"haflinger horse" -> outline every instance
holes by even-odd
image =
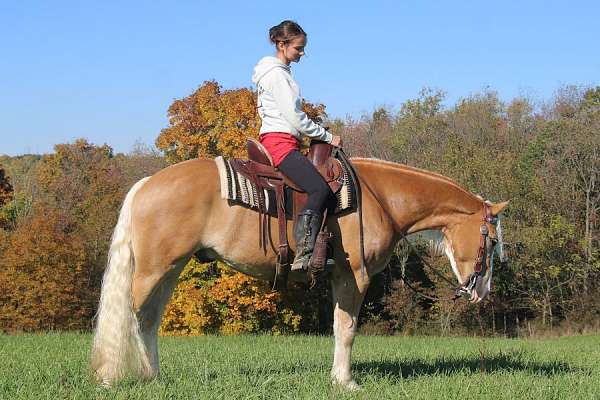
[[[239,271],[259,279],[274,280],[276,253],[263,251],[257,244],[258,220],[256,211],[231,203],[221,198],[219,174],[214,160],[194,159],[170,166],[136,183],[126,195],[113,235],[107,268],[104,275],[93,343],[91,365],[99,382],[108,386],[125,376],[151,378],[159,373],[157,334],[165,306],[169,300],[183,268],[194,254],[203,261],[219,260]],[[358,387],[351,376],[351,352],[357,328],[358,314],[371,277],[384,269],[398,241],[405,235],[428,229],[440,230],[443,234],[446,253],[459,284],[465,286],[471,302],[479,302],[490,292],[491,268],[479,274],[476,265],[489,261],[497,233],[492,218],[498,215],[509,203],[490,203],[467,191],[450,179],[435,173],[376,159],[354,158],[353,163],[362,186],[362,216],[364,224],[364,263],[366,267],[362,274],[358,213],[329,217],[327,226],[334,235],[333,250],[335,265],[330,274],[334,308],[334,327],[335,346],[331,375],[333,382],[351,389]],[[271,225],[271,236],[278,237],[277,224],[275,220]],[[293,238],[291,222],[288,222],[288,237]]]

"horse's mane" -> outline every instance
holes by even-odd
[[[479,201],[483,202],[484,200],[481,196],[471,193],[455,181],[441,174],[423,169],[376,158],[351,157],[352,162],[364,162],[368,163],[392,168],[392,169],[423,176],[441,181],[451,186],[470,197]]]

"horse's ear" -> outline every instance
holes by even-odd
[[[502,212],[509,204],[509,200],[504,202],[491,204],[490,206],[490,210],[492,215],[496,216]]]

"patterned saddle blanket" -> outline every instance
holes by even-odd
[[[257,211],[261,210],[261,201],[264,201],[264,208],[268,210],[268,214],[275,217],[277,216],[276,199],[276,195],[274,190],[259,188],[248,178],[233,168],[230,161],[219,156],[214,159],[219,172],[221,193],[221,197],[228,200],[234,204],[242,205]],[[337,203],[334,214],[345,214],[356,210],[356,190],[353,183],[346,165],[341,162],[342,172],[339,178],[340,188],[336,193]],[[285,190],[285,207],[287,219],[293,219],[293,189],[286,185]]]

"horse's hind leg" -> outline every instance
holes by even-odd
[[[334,312],[334,330],[335,342],[334,359],[331,374],[333,382],[352,390],[360,388],[352,378],[351,369],[351,355],[354,338],[357,330],[358,316],[360,309],[368,284],[364,284],[360,289],[357,286],[357,281],[350,270],[345,270],[334,275],[332,281]]]
[[[152,368],[152,375],[156,376],[159,372],[158,339],[158,330],[160,326],[164,309],[170,298],[177,283],[179,275],[188,260],[180,261],[164,270],[159,268],[155,273],[147,275],[135,274],[132,285],[134,309],[140,324],[140,330],[144,343],[146,352]],[[148,269],[141,267],[142,272]]]

